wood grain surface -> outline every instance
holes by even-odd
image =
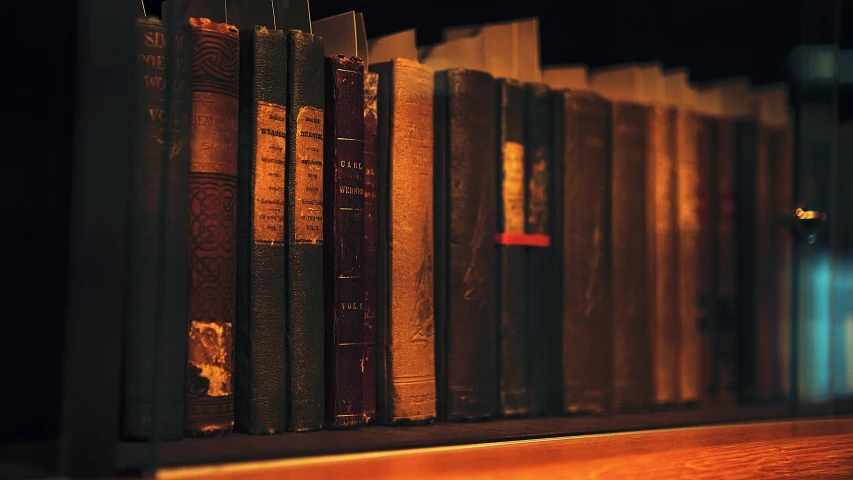
[[[853,417],[835,419],[770,422],[735,425],[670,429],[630,433],[593,435],[370,453],[313,457],[308,458],[162,470],[156,476],[163,479],[226,478],[243,480],[336,478],[375,480],[397,478],[410,480],[440,478],[444,479],[497,478],[503,479],[632,478],[748,479],[761,478],[853,478]]]

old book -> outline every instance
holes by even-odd
[[[484,59],[485,65],[482,69],[497,78],[510,78],[525,82],[542,82],[540,60],[539,19],[535,17],[504,22],[477,25],[457,26],[442,29],[442,40],[447,43],[459,39],[477,37],[482,38],[484,47],[485,55]]]
[[[551,88],[557,90],[569,89],[572,90],[589,90],[589,69],[587,65],[555,65],[542,68],[542,82],[546,84]]]
[[[392,61],[370,66],[379,75],[378,108],[378,153],[376,171],[378,289],[377,328],[377,390],[379,417],[383,423],[431,421],[436,415],[435,325],[435,265],[433,215],[433,99],[434,77],[430,68],[409,59],[396,58]]]
[[[287,364],[287,429],[294,431],[307,431],[321,428],[324,421],[324,331],[323,265],[324,133],[324,48],[322,38],[300,30],[290,30],[288,34],[288,79],[286,163],[285,168],[286,188],[285,211],[286,246]]]
[[[677,272],[675,276],[677,283],[676,293],[679,342],[678,357],[678,402],[686,405],[695,404],[700,399],[699,390],[700,367],[699,362],[701,336],[698,323],[700,315],[698,300],[699,296],[699,232],[698,203],[699,175],[696,153],[696,133],[692,109],[693,93],[686,69],[673,69],[665,73],[666,103],[674,108],[675,121],[673,134],[675,145],[674,155],[676,203],[675,201],[677,241]]]
[[[494,168],[496,137],[495,82],[491,76],[483,72],[459,69],[436,72],[435,151],[435,259],[436,369],[439,415],[443,418],[458,420],[491,417],[498,412],[497,332],[494,240],[496,190]]]
[[[326,335],[326,424],[331,427],[345,427],[368,423],[363,406],[364,375],[363,362],[374,354],[375,343],[365,343],[364,296],[364,64],[359,58],[336,55],[326,58],[326,89],[324,175],[324,190],[331,193],[323,202],[324,248],[324,284]]]
[[[611,103],[598,94],[586,91],[562,91],[557,93],[562,111],[560,128],[557,135],[561,145],[556,158],[562,166],[560,207],[557,218],[562,221],[560,254],[563,269],[561,282],[562,310],[560,317],[562,324],[562,408],[568,413],[604,413],[612,406],[614,373],[613,332],[611,281]]]
[[[154,17],[139,17],[136,22],[137,46],[137,150],[132,162],[132,178],[128,220],[128,263],[124,323],[124,340],[122,437],[138,439],[179,439],[183,432],[184,385],[184,369],[173,367],[182,363],[186,353],[188,206],[187,202],[190,153],[190,123],[192,56],[192,37],[188,26],[172,27]],[[159,399],[154,397],[154,391],[159,392]]]
[[[365,72],[364,79],[364,226],[364,288],[365,292],[364,307],[364,343],[374,345],[364,361],[362,404],[364,413],[369,422],[377,417],[377,357],[379,352],[376,348],[378,295],[377,265],[378,218],[377,195],[377,158],[378,102],[379,75],[374,72]]]
[[[285,337],[286,333],[285,263],[285,175],[287,79],[287,42],[285,32],[260,25],[240,31],[240,107],[238,156],[237,273],[237,332],[235,346],[236,369],[235,432],[254,434],[272,434],[285,431],[286,377]]]
[[[191,18],[194,46],[192,89],[192,122],[189,188],[189,273],[188,351],[187,360],[185,431],[190,436],[226,434],[231,431],[234,421],[233,343],[236,295],[236,226],[239,42],[237,29],[231,25],[213,22],[205,18]]]

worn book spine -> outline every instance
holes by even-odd
[[[715,318],[717,327],[717,367],[718,400],[724,404],[733,404],[736,400],[738,385],[737,371],[738,367],[738,325],[737,308],[739,297],[737,288],[739,280],[737,276],[737,234],[735,220],[736,136],[736,120],[727,118],[719,120],[719,128],[716,183],[718,199],[716,222],[718,235],[718,256],[719,260],[716,264],[717,274],[718,310]]]
[[[555,254],[557,244],[553,241],[554,227],[554,146],[555,117],[558,113],[553,104],[552,91],[544,84],[530,83],[525,86],[525,170],[526,182],[525,233],[547,237],[548,242],[526,247],[526,326],[520,341],[526,342],[527,372],[530,411],[537,414],[553,414],[560,411],[561,372],[560,367],[560,313],[555,274],[559,274]]]
[[[436,284],[437,297],[436,306],[437,367],[436,372],[439,391],[439,414],[442,418],[458,420],[492,417],[498,412],[497,332],[495,264],[494,253],[496,186],[494,171],[496,136],[496,91],[494,79],[486,73],[471,70],[453,69],[436,73],[436,103],[444,104],[436,112],[435,172]]]
[[[497,303],[498,323],[500,412],[505,416],[522,415],[529,412],[530,404],[528,395],[526,325],[529,320],[526,310],[526,246],[509,243],[497,245]],[[501,79],[497,81],[498,120],[497,157],[495,172],[498,183],[496,209],[496,229],[497,233],[520,234],[525,233],[525,205],[526,193],[525,170],[525,94],[524,85],[513,80]]]
[[[357,58],[337,55],[326,58],[325,79],[325,114],[323,190],[330,193],[324,200],[323,211],[325,324],[326,424],[330,427],[347,427],[367,423],[363,408],[363,362],[371,355],[374,344],[365,344],[364,303],[364,105],[364,62]]]
[[[240,32],[240,105],[238,158],[237,249],[237,306],[235,352],[235,432],[254,434],[273,434],[285,431],[285,327],[286,323],[285,284],[285,231],[284,224],[287,73],[287,46],[285,32],[260,27]]]
[[[236,244],[239,42],[237,28],[226,24],[191,18],[194,40],[192,91],[192,140],[189,185],[190,231],[188,343],[186,390],[185,431],[190,436],[204,436],[230,433],[234,422],[233,343],[236,295]]]
[[[378,123],[377,100],[379,81],[379,75],[374,72],[365,72],[364,79],[364,226],[364,288],[365,292],[364,309],[364,343],[369,347],[364,362],[362,403],[365,416],[369,422],[376,418],[377,410],[377,386],[376,382],[378,353],[376,349],[378,300],[377,295],[377,183],[377,133]]]
[[[370,66],[379,76],[378,107],[377,205],[378,291],[377,326],[377,378],[379,419],[384,423],[423,422],[434,419],[436,414],[435,340],[434,319],[433,146],[433,70],[414,61],[399,58],[386,63]]]
[[[192,36],[189,27],[177,27],[170,30],[156,17],[137,18],[137,148],[132,167],[131,194],[128,219],[128,269],[124,324],[124,356],[122,437],[133,439],[179,439],[183,433],[184,369],[173,367],[182,363],[186,354],[186,331],[188,212],[187,196],[190,154],[190,124],[192,53]]]
[[[324,91],[324,48],[322,38],[300,31],[292,30],[288,33],[287,76],[287,130],[285,175],[286,183],[285,215],[286,245],[286,293],[287,317],[286,360],[287,368],[286,383],[287,399],[286,418],[288,431],[307,431],[320,429],[324,422],[324,317],[323,279],[324,121],[325,96]]]
[[[611,291],[611,103],[595,93],[579,91],[564,91],[559,94],[562,98],[562,147],[557,158],[562,165],[562,259],[562,389],[562,409],[569,413],[603,413],[611,408],[613,398],[614,360],[613,299]]]
[[[653,309],[652,296],[653,290],[652,259],[650,255],[652,239],[648,227],[651,180],[647,174],[648,108],[640,105],[624,102],[614,102],[612,117],[612,173],[611,258],[612,262],[611,279],[614,365],[613,403],[616,410],[634,410],[650,407],[653,401],[654,387],[652,336]]]
[[[677,317],[678,299],[677,262],[676,195],[675,160],[675,109],[658,105],[649,107],[648,176],[652,190],[649,199],[649,226],[651,233],[652,249],[653,301],[653,339],[655,404],[659,406],[670,406],[676,403],[678,398],[678,354],[680,347]]]
[[[676,148],[675,165],[676,169],[677,253],[677,280],[679,348],[678,353],[679,403],[687,405],[696,404],[700,397],[700,357],[701,337],[698,321],[700,314],[698,300],[700,291],[699,266],[700,259],[699,240],[700,225],[698,205],[699,177],[696,148],[696,128],[693,114],[688,109],[677,109],[675,127]]]

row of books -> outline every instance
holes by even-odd
[[[734,295],[753,254],[783,254],[791,245],[781,236],[742,243],[732,210],[735,171],[754,175],[737,197],[752,192],[758,202],[746,222],[789,201],[790,133],[784,88],[755,92],[740,84],[696,91],[683,70],[666,74],[656,65],[631,65],[590,73],[576,67],[541,68],[526,47],[538,28],[534,20],[453,31],[444,43],[417,50],[412,30],[375,40],[365,53],[358,35],[340,37],[338,23],[364,25],[353,12],[328,23],[326,37],[320,36],[322,22],[286,32],[268,26],[232,25],[195,17],[174,26],[153,17],[138,18],[138,140],[131,189],[123,373],[123,438],[165,439],[230,433],[268,434],[370,424],[628,410],[720,400],[743,390],[738,344],[743,324],[764,322],[754,370],[770,374],[761,395],[771,397],[784,391],[784,337],[780,297],[787,273],[769,256],[758,270],[768,293],[747,311]],[[701,333],[702,307],[716,319],[729,300],[740,320]],[[518,68],[530,55],[535,65]]]

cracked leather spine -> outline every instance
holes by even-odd
[[[368,422],[375,420],[377,412],[377,357],[379,353],[376,346],[378,293],[377,280],[377,176],[377,138],[378,118],[377,114],[378,74],[374,72],[365,72],[364,81],[364,199],[364,318],[365,325],[363,341],[366,345],[373,344],[372,353],[365,360],[364,364],[362,396],[363,410]]]
[[[285,431],[285,351],[286,325],[284,213],[287,77],[287,46],[285,32],[257,26],[240,32],[240,85],[238,167],[237,306],[235,352],[235,432],[252,434],[273,434]]]
[[[328,193],[323,202],[325,332],[326,425],[333,428],[354,426],[367,423],[363,401],[365,364],[374,354],[375,344],[365,342],[364,293],[364,63],[359,58],[336,55],[325,58],[325,116],[323,190]]]
[[[527,271],[526,256],[527,247],[520,245],[497,245],[496,251],[497,296],[499,363],[500,414],[507,416],[520,416],[529,412],[530,403],[528,385],[526,326],[529,319],[527,315],[526,286]],[[513,80],[499,79],[497,83],[498,132],[496,145],[497,159],[494,170],[498,183],[496,209],[496,232],[501,233],[524,233],[526,229],[526,211],[525,138],[525,89],[523,84]]]
[[[399,58],[392,61],[370,66],[379,76],[377,103],[379,125],[377,155],[377,277],[379,297],[377,312],[377,392],[379,419],[384,423],[424,422],[433,420],[436,415],[435,336],[435,270],[433,216],[434,74],[433,69],[413,61]]]
[[[497,115],[495,81],[489,74],[472,70],[452,69],[436,73],[435,160],[435,181],[436,321],[436,369],[439,417],[452,420],[466,420],[492,417],[498,413],[498,361],[494,230],[495,226],[496,180],[495,176]]]
[[[185,433],[193,437],[226,434],[232,430],[234,420],[233,361],[233,333],[236,310],[236,218],[239,45],[239,36],[236,27],[202,18],[190,18],[194,36],[192,91],[192,145],[189,181],[190,232],[188,342],[185,423]]]
[[[322,38],[297,30],[290,30],[288,34],[288,68],[286,186],[285,226],[286,234],[286,264],[287,326],[286,351],[287,429],[293,431],[307,431],[320,429],[324,422],[324,327],[323,264],[323,133],[325,100],[324,93],[324,47]]]
[[[127,293],[124,320],[124,337],[122,437],[134,439],[174,439],[183,436],[184,369],[173,367],[184,362],[186,351],[188,206],[187,198],[190,152],[190,121],[192,56],[192,35],[188,26],[176,27],[171,31],[156,17],[141,17],[136,21],[138,61],[137,70],[138,111],[138,137],[136,154],[133,160],[129,214]],[[157,289],[161,283],[163,298]]]
[[[563,91],[558,93],[562,111],[561,126],[558,135],[562,142],[557,158],[562,168],[561,225],[562,288],[562,407],[566,413],[605,413],[611,408],[613,377],[613,331],[611,283],[611,104],[601,96],[584,91]]]

